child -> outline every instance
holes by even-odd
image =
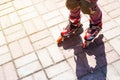
[[[97,0],[66,0],[66,6],[70,11],[69,19],[69,23],[66,29],[61,32],[62,37],[63,36],[69,33],[75,29],[76,27],[80,27],[81,23],[80,22],[81,17],[80,14],[81,10],[84,14],[88,14],[90,17],[90,21],[89,19],[90,24],[89,27],[86,32],[84,39],[87,41],[92,41],[102,28],[102,13],[97,4]]]

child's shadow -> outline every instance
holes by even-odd
[[[70,49],[74,49],[74,54],[75,54],[74,58],[76,65],[76,75],[78,79],[79,80],[106,80],[107,69],[106,65],[107,66],[106,56],[105,51],[104,42],[102,41],[103,37],[103,35],[99,35],[98,38],[95,39],[94,43],[93,43],[90,45],[89,46],[87,49],[83,49],[81,46],[82,42],[82,40],[81,36],[77,35],[74,36],[69,39],[67,39],[61,43],[62,44],[58,46],[62,46],[65,50]],[[89,62],[93,63],[91,62],[93,61],[89,61],[88,63],[88,59],[87,56],[96,56],[92,58],[95,58],[95,63],[96,63],[95,67],[91,67],[89,64]]]

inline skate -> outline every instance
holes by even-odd
[[[83,28],[81,27],[84,25],[80,24],[78,25],[80,26],[75,26],[71,24],[67,26],[61,33],[61,34],[57,40],[57,42],[58,44],[65,40],[66,38],[70,38],[72,36],[76,34],[79,34],[83,32]]]
[[[86,29],[85,36],[84,37],[84,41],[82,45],[83,48],[87,48],[91,42],[93,42],[96,37],[101,30],[102,28],[101,29],[101,24],[95,24],[97,25],[90,24],[90,27]]]

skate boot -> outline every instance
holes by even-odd
[[[75,26],[71,23],[69,24],[68,24],[66,28],[61,32],[61,36],[57,39],[57,43],[62,43],[60,42],[64,41],[65,38],[69,38],[71,35],[76,34],[77,31],[81,28],[82,28],[82,24],[79,23],[77,26]]]
[[[98,34],[102,28],[101,27],[101,23],[97,24],[90,24],[90,27],[86,30],[84,38],[85,41],[83,42],[82,47],[85,48],[88,46],[89,46],[89,45],[95,38]]]

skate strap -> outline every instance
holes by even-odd
[[[90,24],[90,29],[101,29],[100,24],[100,23],[96,24]]]

